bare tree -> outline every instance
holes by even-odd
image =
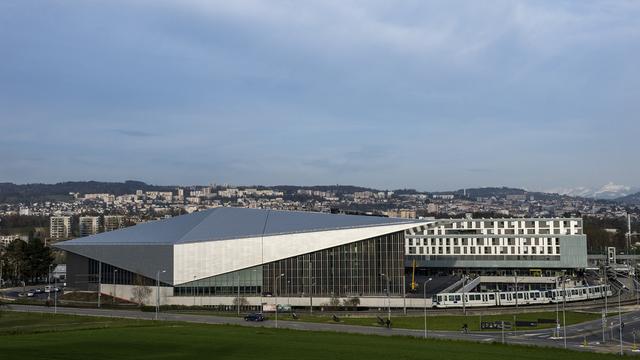
[[[341,300],[340,302],[340,298],[339,298],[333,294],[332,293],[330,300],[329,299],[329,304],[330,306],[335,308],[339,307]]]
[[[344,299],[343,302],[344,306],[348,308],[348,307],[352,307],[355,311],[360,304],[360,299],[357,297],[350,297],[352,298]]]
[[[249,303],[246,297],[237,297],[233,299],[233,305],[236,306],[241,306],[241,307],[249,305]]]
[[[141,275],[137,275],[134,280],[134,286],[132,290],[132,301],[136,302],[140,306],[144,305],[146,301],[150,295],[152,291],[150,287],[146,285],[144,280]]]

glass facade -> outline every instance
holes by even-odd
[[[102,263],[94,259],[88,259],[88,283],[98,283],[99,274],[101,278],[100,281],[103,284],[134,285],[156,286],[156,280],[148,278],[130,271],[102,262]],[[167,286],[167,284],[160,282],[160,286]]]
[[[243,296],[278,295],[291,296],[334,296],[338,297],[355,296],[375,296],[386,295],[388,277],[390,294],[400,296],[403,292],[404,270],[404,231],[389,234],[289,258],[242,270],[182,284],[174,288],[174,296],[227,296],[239,294]]]

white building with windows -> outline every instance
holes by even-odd
[[[90,236],[98,233],[100,224],[99,217],[97,216],[84,216],[79,218],[79,233],[80,237]]]
[[[53,239],[64,239],[69,238],[70,234],[71,218],[68,216],[52,216],[50,219],[50,237]]]
[[[462,219],[440,220],[425,227],[423,231],[413,234],[407,234],[405,248],[408,261],[416,260],[419,267],[432,268],[450,268],[467,269],[476,268],[499,270],[507,268],[534,269],[565,268],[577,269],[586,267],[587,263],[586,237],[583,233],[582,218],[540,218],[512,219]]]

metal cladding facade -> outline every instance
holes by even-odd
[[[318,286],[332,287],[325,277],[334,275],[332,262],[335,256],[340,267],[331,283],[343,289],[350,283],[346,278],[351,275],[363,277],[363,270],[354,271],[352,267],[360,267],[366,252],[371,271],[397,272],[404,267],[402,262],[388,257],[403,259],[404,230],[426,225],[425,221],[367,216],[341,215],[320,213],[239,208],[215,208],[200,212],[142,224],[127,228],[62,242],[54,246],[69,253],[68,279],[71,284],[91,283],[97,274],[101,274],[103,283],[131,284],[136,276],[152,281],[158,275],[162,284],[177,287],[202,281],[201,288],[211,289],[211,280],[227,277],[240,278],[239,273],[251,271],[253,278],[260,271],[260,280],[251,283],[260,287],[270,285],[266,275],[281,268],[288,270],[286,259],[295,259],[298,264],[311,259],[319,266],[323,265],[328,271],[318,275]],[[372,293],[380,293],[386,290],[386,286],[375,283]],[[289,280],[283,280],[283,289],[292,284],[295,275],[291,272]],[[299,282],[301,292],[313,284]],[[360,242],[360,246],[343,247]],[[397,278],[393,284],[402,282]],[[354,252],[346,256],[345,251]],[[276,289],[271,281],[271,288]]]

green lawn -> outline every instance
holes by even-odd
[[[480,331],[480,321],[502,321],[514,323],[514,314],[506,314],[504,315],[486,315],[481,317],[477,315],[464,316],[460,315],[448,315],[428,316],[428,329],[433,330],[460,330],[463,324],[467,323],[470,331]],[[424,316],[403,316],[392,314],[393,328],[419,329],[424,329]],[[379,326],[376,316],[346,316],[339,313],[336,313],[340,320],[339,324],[369,326]],[[587,321],[601,319],[601,314],[566,311],[566,318],[567,325],[575,324]],[[303,313],[297,313],[299,321],[321,323],[334,323],[331,313],[326,313],[322,315]],[[556,319],[556,312],[536,312],[534,313],[524,313],[516,315],[518,321],[536,321],[541,318],[548,319]],[[228,313],[200,311],[181,311],[179,313],[184,313],[204,315],[205,314],[219,316],[237,316],[233,313]],[[550,324],[540,324],[536,327],[519,328],[519,330],[553,328],[556,324]],[[284,320],[293,320],[289,313],[279,314],[279,319]],[[266,314],[270,319],[274,319],[274,314]],[[386,319],[386,314],[380,314],[381,318]],[[562,314],[560,311],[560,321],[562,321]]]
[[[476,331],[480,330],[480,321],[502,321],[514,323],[514,314],[506,314],[504,315],[486,315],[481,317],[477,315],[463,316],[448,315],[438,316],[430,316],[427,318],[428,324],[428,328],[432,330],[460,330],[462,325],[466,323],[471,331]],[[392,322],[394,328],[420,329],[424,328],[424,316],[392,316]],[[602,315],[596,314],[573,312],[566,312],[566,319],[567,325],[579,323],[591,320],[599,319]],[[342,317],[338,315],[340,319],[341,323],[353,325],[378,326],[376,317]],[[521,321],[536,321],[541,318],[548,319],[556,319],[556,312],[537,312],[535,313],[525,313],[516,315],[516,320]],[[299,315],[300,321],[321,322],[334,322],[330,316],[319,316]],[[556,324],[539,324],[538,327],[528,327],[525,329],[535,329],[552,328]],[[379,315],[384,319],[386,319],[386,315]],[[562,322],[562,315],[560,312],[560,319]],[[288,313],[285,318],[290,319]]]
[[[314,332],[230,326],[127,320],[108,320],[90,317],[5,312],[0,315],[0,359],[25,359],[36,358],[59,359],[232,359],[333,359],[368,359],[450,359],[454,360],[539,359],[560,358],[567,360],[614,359],[614,355],[574,352],[565,350],[438,340],[426,340],[417,338],[372,336],[327,332]],[[21,333],[12,333],[16,326],[21,326]],[[29,324],[34,332],[29,334]],[[37,332],[46,330],[48,325],[50,332]]]

